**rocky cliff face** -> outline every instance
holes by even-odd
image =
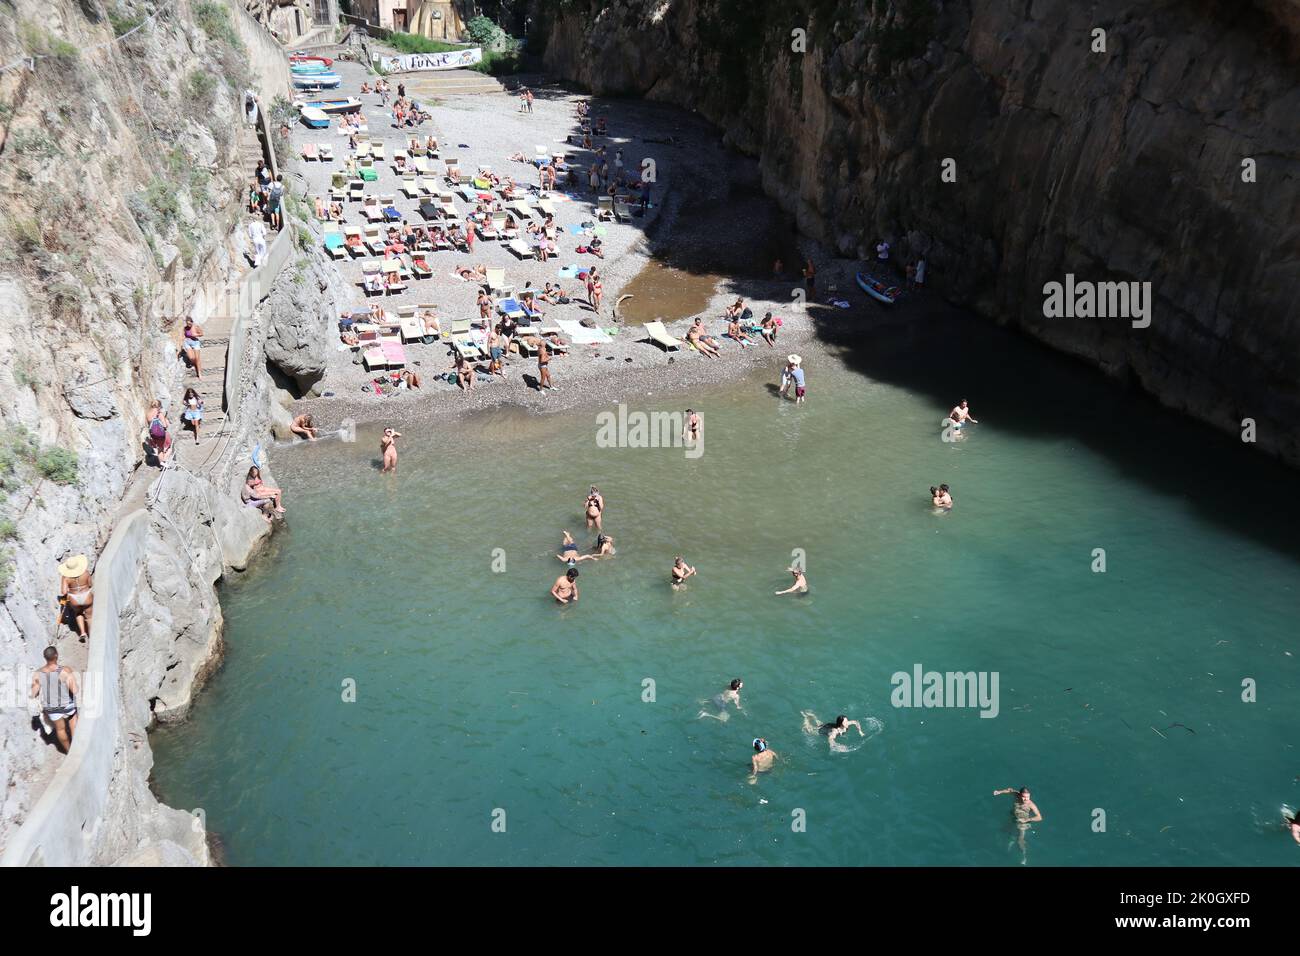
[[[693,108],[719,125],[733,145],[760,158],[766,189],[797,217],[800,227],[841,255],[865,258],[883,236],[906,258],[927,257],[929,285],[957,302],[1133,381],[1172,407],[1234,432],[1255,418],[1259,447],[1300,465],[1300,433],[1290,426],[1300,409],[1300,145],[1300,5],[1285,0],[1238,4],[1188,0],[1136,5],[1118,0],[945,0],[569,0],[533,8],[548,33],[546,59],[549,70],[600,93],[640,95]],[[1045,318],[1043,286],[1071,272],[1079,279],[1150,282],[1154,300],[1150,327],[1134,329],[1128,320]],[[954,161],[955,183],[941,179],[945,159]],[[1243,181],[1246,160],[1253,160],[1254,182]]]
[[[55,640],[56,565],[67,553],[86,552],[93,564],[119,516],[152,500],[148,556],[121,622],[122,724],[110,797],[110,817],[91,847],[94,862],[206,862],[203,830],[186,815],[160,806],[147,788],[152,758],[145,733],[154,720],[180,718],[221,652],[221,616],[214,586],[227,569],[245,567],[266,523],[240,506],[234,492],[252,448],[286,417],[283,392],[268,373],[268,351],[288,376],[305,385],[324,363],[324,328],[312,324],[331,309],[312,262],[286,268],[265,307],[247,321],[244,354],[229,361],[240,368],[240,405],[220,427],[230,435],[225,452],[162,477],[142,463],[145,410],[151,397],[163,396],[174,420],[184,371],[177,357],[182,318],[207,289],[227,288],[248,271],[240,209],[250,172],[241,158],[241,105],[245,89],[256,89],[267,104],[289,89],[283,52],[240,7],[215,0],[182,0],[148,18],[159,5],[125,0],[0,0],[0,65],[36,55],[35,64],[0,72],[0,186],[6,197],[0,220],[0,544],[0,849],[24,819],[62,758],[32,730],[22,695],[44,647]],[[63,661],[80,668],[85,649],[66,630],[58,641]]]

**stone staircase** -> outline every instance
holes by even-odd
[[[390,83],[395,88],[399,82],[405,85],[409,94],[416,99],[468,94],[499,93],[505,92],[505,87],[494,77],[471,70],[457,69],[424,74],[396,74],[388,78]]]

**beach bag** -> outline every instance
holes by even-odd
[[[151,422],[149,428],[149,433],[152,438],[157,439],[163,439],[166,435],[166,429],[160,419],[156,417]]]

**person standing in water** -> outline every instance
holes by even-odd
[[[803,403],[806,395],[804,371],[801,366],[802,358],[797,355],[790,355],[788,369],[789,380],[794,386],[796,404]]]
[[[749,778],[749,783],[756,783],[758,773],[771,769],[777,756],[776,752],[771,750],[765,738],[755,738],[753,742],[754,754],[751,758],[751,772]]]
[[[579,573],[576,568],[570,567],[564,574],[556,580],[550,592],[559,604],[577,603],[579,597],[579,590],[576,583]]]
[[[380,444],[380,448],[383,464],[382,473],[396,472],[398,455],[395,440],[403,436],[390,427],[384,429]]]
[[[683,441],[686,443],[693,443],[699,440],[702,435],[702,419],[699,413],[690,408],[686,409],[686,416],[683,434]]]
[[[1006,788],[993,791],[994,796],[1009,794],[1015,794],[1012,810],[1012,816],[1018,832],[1017,842],[1022,854],[1022,864],[1025,860],[1026,844],[1025,845],[1026,834],[1032,823],[1041,822],[1043,817],[1039,809],[1032,800],[1029,788],[1023,787],[1018,789],[1014,788]]]
[[[844,745],[836,743],[836,738],[847,732],[850,727],[857,729],[860,737],[866,736],[859,721],[849,719],[844,715],[838,715],[834,722],[824,723],[819,723],[818,719],[812,711],[802,711],[801,714],[804,718],[803,729],[805,733],[817,733],[827,737],[830,751],[844,751],[848,749]]]
[[[593,485],[585,502],[585,516],[588,529],[594,528],[598,531],[602,531],[602,516],[604,504],[603,498]]]
[[[963,399],[949,412],[949,416],[952,420],[954,427],[959,428],[963,427],[968,422],[974,424],[979,424],[978,420],[974,419],[970,413],[967,400]]]
[[[951,510],[953,505],[953,501],[947,484],[941,484],[938,488],[931,486],[930,491],[932,498],[932,504],[936,507],[945,510]]]
[[[680,586],[690,577],[697,573],[696,568],[685,564],[681,556],[676,556],[674,560],[674,564],[671,569],[671,582],[674,587]]]
[[[796,592],[801,593],[808,593],[808,584],[803,571],[795,567],[789,569],[792,574],[794,579],[793,584],[789,588],[775,592],[776,595],[783,595]]]

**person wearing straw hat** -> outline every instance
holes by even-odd
[[[808,584],[805,576],[802,570],[796,567],[791,567],[787,569],[793,574],[794,581],[791,587],[787,589],[776,591],[775,595],[783,595],[793,593],[807,593],[808,589]]]
[[[31,698],[40,698],[41,713],[46,724],[53,726],[59,748],[65,754],[69,751],[77,722],[77,711],[76,696],[78,692],[76,677],[71,668],[58,664],[58,650],[50,645],[43,653],[46,664],[34,673],[31,688]]]
[[[804,371],[801,364],[802,360],[798,354],[793,354],[788,357],[790,364],[790,378],[795,388],[795,400],[797,404],[804,402],[806,393]]]
[[[71,613],[82,642],[88,639],[93,606],[93,581],[88,569],[88,560],[85,554],[77,554],[69,557],[57,567],[60,577],[60,593],[59,602],[63,609],[62,618]]]

